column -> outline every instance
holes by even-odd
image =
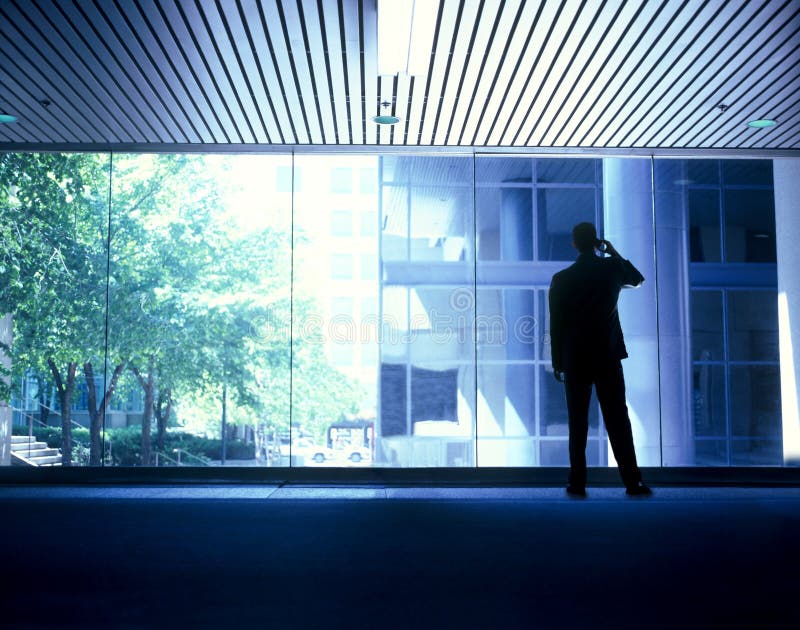
[[[691,345],[691,332],[689,264],[688,212],[685,185],[688,180],[686,160],[664,160],[654,160],[656,243],[656,268],[658,307],[658,339],[660,370],[659,374],[661,417],[662,465],[667,466],[695,465]]]
[[[800,415],[799,411],[800,389],[800,277],[798,270],[800,266],[800,176],[800,158],[773,160],[774,176],[777,264],[778,280],[778,305],[783,441],[784,463],[788,465],[800,465]]]
[[[602,237],[612,242],[621,255],[631,261],[645,277],[645,282],[640,288],[622,290],[619,301],[619,314],[629,356],[623,363],[628,404],[638,461],[641,466],[661,466],[658,345],[658,330],[651,174],[651,163],[649,159],[628,159],[606,158],[603,162],[604,228]],[[609,465],[615,465],[611,449],[609,444]]]

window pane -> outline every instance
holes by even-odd
[[[102,447],[102,425],[97,411],[111,374],[104,374],[106,300],[105,296],[109,213],[108,205],[110,165],[108,154],[7,153],[0,156],[0,344],[0,379],[0,389],[11,386],[11,400],[0,394],[0,449],[13,465],[101,465],[109,457]],[[108,360],[115,369],[123,346],[113,343]],[[34,443],[46,442],[47,448],[33,454],[27,432],[31,430]],[[10,453],[10,434],[21,435],[23,445]],[[56,386],[56,373],[66,388],[68,383],[74,390],[59,396]],[[137,271],[128,265],[125,282]],[[98,396],[93,407],[89,405],[89,392]],[[62,432],[63,422],[70,428]]]
[[[462,287],[444,288],[429,288],[420,286],[409,291],[411,336],[410,341],[410,353],[413,361],[474,361],[473,338],[474,294],[471,288]]]
[[[731,465],[736,466],[779,466],[783,464],[783,449],[781,440],[734,440],[732,444],[732,452]]]
[[[486,188],[477,190],[477,244],[480,260],[502,260],[506,261],[533,260],[533,222],[532,191],[527,188]]]
[[[408,260],[409,240],[409,192],[407,187],[399,186],[390,186],[384,185],[381,201],[381,236],[382,242],[381,255],[383,261]]]
[[[776,258],[774,195],[772,190],[725,190],[725,236],[727,262],[741,262],[774,263]]]
[[[693,371],[693,403],[695,430],[696,436],[715,436],[724,437],[728,435],[726,423],[725,392],[725,366],[695,365]]]
[[[361,254],[360,261],[361,266],[360,275],[361,280],[370,281],[376,281],[378,278],[378,257],[374,254]]]
[[[350,254],[330,254],[330,276],[332,279],[343,280],[348,280],[353,278],[353,256]]]
[[[779,361],[779,356],[777,301],[777,294],[773,291],[747,291],[737,290],[727,292],[729,359],[735,361]]]
[[[692,355],[694,360],[709,361],[719,361],[724,360],[724,345],[722,299],[722,291],[692,291],[691,295]]]
[[[690,262],[721,262],[720,241],[720,207],[719,192],[715,190],[694,189],[689,191],[688,199],[689,203],[690,237]]]
[[[339,168],[332,168],[329,175],[331,184],[330,185],[330,192],[346,194],[351,193],[353,189],[353,172],[352,168],[344,167]]]
[[[690,184],[707,185],[719,185],[719,162],[716,160],[698,160],[692,159],[685,161],[688,166],[688,177]]]
[[[695,448],[695,462],[697,466],[728,466],[728,442],[725,440],[697,440]]]
[[[378,183],[378,174],[376,168],[360,168],[360,193],[366,195],[372,195],[377,193]]]
[[[479,397],[478,420],[478,435],[486,437],[506,436],[524,437],[536,435],[535,416],[535,365],[513,365],[498,363],[479,363],[478,368]],[[480,465],[491,465],[484,461]]]
[[[536,356],[536,345],[537,339],[536,314],[534,309],[535,295],[534,290],[498,289],[478,291],[476,331],[479,344],[478,351],[479,360],[534,360]]]
[[[352,212],[348,210],[336,210],[331,212],[331,236],[350,236],[353,234],[352,223]]]
[[[281,448],[275,436],[289,432],[289,335],[291,247],[291,196],[277,192],[278,182],[263,173],[291,174],[291,157],[271,155],[225,155],[115,154],[111,254],[111,288],[109,319],[109,347],[127,348],[128,368],[120,376],[116,395],[136,410],[126,414],[127,429],[109,428],[107,438],[115,464],[168,466],[222,464],[222,412],[225,408],[226,463],[259,464],[280,463]],[[114,427],[126,415],[121,413],[110,424]]]
[[[595,189],[546,188],[537,190],[537,204],[539,260],[573,260],[577,254],[572,246],[572,227],[581,222],[596,222]]]
[[[536,160],[537,181],[541,183],[584,183],[591,184],[595,183],[595,175],[598,160],[576,159],[540,159]]]
[[[373,211],[362,211],[360,217],[360,235],[363,237],[376,237],[378,231],[377,212]]]
[[[773,175],[772,160],[722,160],[723,176],[725,185],[752,185],[773,186]]]
[[[765,438],[779,439],[782,435],[781,419],[780,373],[779,366],[731,366],[730,371],[731,423],[734,437]]]
[[[532,180],[532,168],[533,160],[521,158],[483,158],[477,161],[476,172],[478,185],[492,184],[493,185],[506,183],[517,184],[530,184]]]
[[[472,190],[464,187],[424,187],[412,186],[410,195],[411,199],[410,243],[412,260],[449,261],[465,261],[470,257],[471,245],[467,241],[472,239]]]
[[[363,277],[372,266],[363,261],[377,260],[379,244],[375,230],[372,237],[355,237],[354,216],[360,220],[365,213],[377,218],[379,196],[362,194],[354,177],[365,169],[377,169],[379,161],[375,156],[296,155],[295,161],[313,181],[324,185],[294,196],[294,237],[293,295],[295,312],[292,393],[292,465],[365,466],[374,464],[379,370],[377,358],[380,330],[377,313],[366,314],[361,311],[363,304],[377,304],[380,289],[376,274]],[[299,443],[301,431],[305,432],[310,444]],[[315,329],[319,331],[318,335],[307,334]],[[330,303],[330,311],[320,309]],[[325,182],[332,183],[326,190]]]

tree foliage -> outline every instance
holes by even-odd
[[[151,421],[157,419],[158,443],[163,445],[167,424],[188,422],[187,413],[195,413],[227,388],[231,422],[266,422],[283,430],[289,429],[291,379],[293,417],[314,430],[356,408],[362,392],[326,362],[321,343],[306,339],[290,340],[290,315],[299,318],[314,309],[313,299],[299,291],[290,302],[290,235],[273,227],[246,230],[232,218],[224,171],[209,168],[202,155],[113,155],[113,167],[107,154],[47,154],[4,154],[0,159],[0,314],[13,313],[14,339],[10,352],[16,384],[27,374],[37,375],[43,388],[55,386],[60,399],[64,461],[70,461],[70,411],[79,378],[90,392],[91,463],[100,463],[99,433],[108,403],[137,393],[144,402],[141,442],[141,464],[152,464]],[[96,381],[104,384],[99,396],[95,396]]]

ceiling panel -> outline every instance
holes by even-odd
[[[18,123],[0,125],[0,149],[70,146],[74,148],[182,145],[382,145],[538,149],[748,149],[800,150],[800,0],[649,0],[638,2],[619,0],[440,0],[428,72],[419,76],[377,76],[377,7],[373,0],[0,0],[0,112],[17,115]],[[402,119],[395,127],[377,127],[371,117],[390,112]],[[779,124],[767,130],[750,129],[745,123],[756,118],[775,118]]]

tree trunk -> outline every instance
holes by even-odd
[[[97,405],[94,374],[92,364],[88,361],[84,366],[84,373],[88,391],[88,408],[90,419],[90,458],[89,465],[99,466],[102,462],[101,435],[101,430],[103,426],[108,405],[113,394],[119,378],[124,368],[124,362],[117,365],[113,373],[107,389],[99,406]]]
[[[154,391],[155,387],[154,378],[153,358],[151,357],[149,361],[148,372],[144,377],[134,365],[130,367],[142,387],[144,394],[144,401],[142,423],[141,458],[141,466],[152,466],[151,430],[151,426],[154,404]]]
[[[171,390],[168,388],[163,391],[159,392],[157,403],[155,407],[155,412],[158,432],[157,443],[159,450],[163,450],[165,445],[165,435],[169,420],[172,405]]]
[[[47,361],[55,380],[61,408],[61,417],[62,435],[61,439],[62,461],[62,466],[72,466],[72,460],[71,415],[71,400],[74,389],[77,366],[77,362],[68,362],[66,383],[63,380],[59,369],[51,357]]]
[[[46,380],[40,376],[37,377],[38,389],[39,417],[40,422],[44,425],[48,425],[49,416],[51,408],[52,402],[48,397],[47,386]]]

